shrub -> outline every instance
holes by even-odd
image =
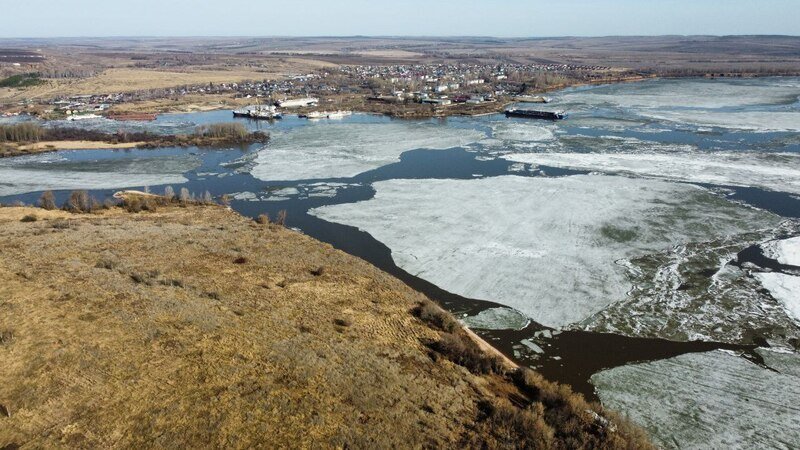
[[[164,190],[164,198],[169,202],[170,202],[175,198],[175,194],[174,189],[170,186],[166,186]]]
[[[248,135],[248,132],[245,126],[240,123],[217,123],[198,127],[196,128],[195,135],[197,136],[215,138],[226,138],[244,141]]]
[[[53,221],[50,227],[54,229],[67,229],[71,228],[70,222],[67,220],[62,219],[58,219],[58,220]]]
[[[48,210],[53,210],[57,208],[55,197],[52,191],[45,191],[41,196],[39,202],[41,208]]]
[[[143,209],[141,198],[137,196],[131,196],[133,197],[126,198],[123,202],[123,206],[125,210],[131,213],[140,213]]]
[[[261,214],[256,218],[256,222],[263,225],[268,225],[270,222],[270,218],[268,214],[264,213],[265,214]]]
[[[426,299],[411,311],[413,314],[428,325],[443,331],[452,333],[459,328],[459,325],[455,319],[447,312],[431,301]]]
[[[234,264],[240,265],[245,264],[249,261],[248,260],[246,257],[240,256],[233,260]]]
[[[478,405],[479,414],[477,422],[484,428],[483,433],[477,433],[472,442],[464,443],[464,446],[472,448],[508,448],[535,449],[556,448],[554,429],[543,420],[541,407],[534,407],[522,409],[514,406],[506,400],[497,401],[481,400]]]
[[[39,219],[38,218],[36,215],[32,214],[27,214],[29,215],[25,215],[21,220],[21,222],[35,222]]]
[[[286,210],[282,210],[280,211],[279,211],[277,219],[275,223],[280,226],[285,226],[287,217],[287,214]]]
[[[353,324],[352,319],[345,317],[342,317],[334,319],[334,324],[341,327],[349,327]]]
[[[179,199],[180,202],[185,203],[189,202],[191,200],[191,196],[189,191],[186,187],[182,187],[180,190]]]
[[[85,213],[92,212],[94,208],[98,205],[97,201],[89,196],[88,192],[84,190],[70,192],[72,193],[70,195],[63,207],[64,210],[74,213]]]
[[[442,333],[440,340],[430,343],[429,348],[441,354],[451,361],[466,368],[471,372],[477,374],[485,374],[494,373],[501,374],[505,372],[503,361],[496,356],[487,354],[482,350],[468,337],[462,334],[450,333]]]
[[[43,139],[45,132],[44,128],[35,123],[24,122],[10,125],[0,125],[0,142],[37,142]]]

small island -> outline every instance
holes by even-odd
[[[150,132],[129,132],[125,131],[109,132],[68,127],[46,128],[37,123],[26,122],[8,125],[0,125],[0,158],[68,149],[148,148],[173,147],[226,147],[268,142],[270,134],[258,131],[249,132],[244,125],[237,123],[219,123],[199,126],[190,134],[163,135]]]

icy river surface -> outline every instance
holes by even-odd
[[[73,189],[87,188],[100,199],[123,187],[161,191],[168,185],[232,196],[232,207],[247,216],[288,211],[288,225],[375,264],[445,305],[468,325],[511,358],[629,415],[649,430],[658,444],[668,448],[798,448],[800,435],[800,243],[800,78],[664,80],[569,89],[551,94],[552,104],[540,107],[567,110],[568,119],[556,123],[492,116],[411,121],[357,114],[342,120],[311,122],[292,117],[273,123],[243,121],[248,127],[271,132],[270,144],[233,149],[80,150],[0,159],[0,203],[35,202],[44,190],[54,190],[61,201]],[[155,122],[125,123],[99,119],[69,124],[111,131],[121,128],[169,133],[189,131],[199,124],[232,120],[229,110],[203,113],[162,115]]]

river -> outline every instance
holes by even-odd
[[[358,114],[343,119],[311,122],[291,116],[273,123],[244,121],[249,128],[270,131],[271,143],[233,149],[77,150],[0,160],[0,203],[35,203],[43,190],[54,190],[60,202],[74,189],[87,188],[101,200],[121,188],[144,188],[160,193],[167,186],[233,197],[231,207],[250,217],[287,211],[289,226],[370,262],[440,302],[493,345],[518,362],[624,412],[647,428],[662,447],[773,446],[800,444],[800,433],[794,425],[800,402],[800,264],[797,260],[800,228],[800,78],[724,80],[662,80],[567,89],[553,94],[553,103],[535,107],[568,111],[567,121],[547,122],[493,116],[406,121]],[[232,120],[228,110],[202,113],[161,115],[155,122],[123,123],[100,119],[69,124],[111,131],[121,128],[169,133],[190,131],[197,125]],[[731,416],[726,438],[719,438],[719,416],[732,409],[747,411],[748,418]]]

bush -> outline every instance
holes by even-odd
[[[413,314],[428,325],[443,331],[451,333],[459,329],[459,324],[450,314],[431,301],[426,299],[411,311]]]
[[[287,214],[286,210],[282,210],[280,211],[279,211],[277,219],[275,223],[280,226],[285,226],[287,217]]]
[[[39,202],[41,208],[48,210],[52,210],[56,209],[56,202],[54,194],[50,191],[45,191],[41,196]]]
[[[88,192],[84,190],[79,191],[73,191],[63,206],[64,210],[74,213],[88,213],[92,212],[100,207],[99,201],[89,196]]]
[[[229,138],[237,140],[244,140],[248,137],[248,132],[245,126],[240,123],[216,123],[197,127],[195,134],[197,136],[216,138]]]
[[[182,187],[180,190],[179,199],[180,202],[185,203],[189,202],[191,200],[191,196],[189,191],[186,187]]]
[[[0,142],[39,142],[45,135],[45,129],[36,123],[29,123],[25,122],[11,125],[0,125]]]
[[[265,214],[261,214],[256,218],[256,222],[263,225],[268,225],[270,222],[270,218],[268,214],[264,213]]]
[[[482,350],[467,335],[452,333],[442,333],[440,340],[429,344],[429,348],[441,354],[451,361],[466,368],[471,372],[475,374],[488,374],[492,373],[501,374],[505,372],[503,360],[496,356],[487,354]]]
[[[39,219],[38,218],[36,215],[32,214],[27,214],[29,215],[25,215],[21,220],[21,222],[35,222]]]

